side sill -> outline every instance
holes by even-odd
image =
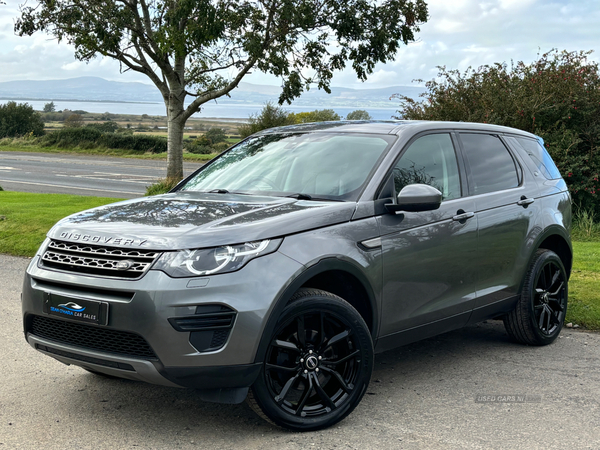
[[[385,336],[379,338],[375,350],[377,354],[401,346],[405,345],[464,327],[469,321],[472,311],[468,311],[463,313],[452,316],[448,318],[409,329]]]
[[[508,313],[514,309],[519,297],[520,296],[511,296],[511,297],[474,309],[468,323],[469,325],[477,323],[487,319],[491,319]]]

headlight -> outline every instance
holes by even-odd
[[[231,272],[240,269],[248,262],[253,259],[276,251],[283,239],[272,239],[252,242],[236,245],[232,245],[206,249],[186,250],[164,253],[157,262],[154,269],[162,270],[172,277],[183,277],[204,276]]]

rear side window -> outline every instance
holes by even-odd
[[[539,172],[547,179],[557,179],[561,178],[561,175],[550,155],[539,141],[532,139],[519,137],[514,138],[526,152],[535,164]]]
[[[461,133],[460,136],[463,146],[463,150],[470,169],[472,191],[474,195],[482,194],[497,191],[513,188],[519,186],[519,179],[516,165],[514,159],[502,142],[499,137],[493,135]]]

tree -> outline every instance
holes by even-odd
[[[50,112],[54,112],[56,111],[54,102],[52,101],[48,103],[45,103],[43,110],[43,112],[47,113]]]
[[[240,136],[244,138],[261,130],[281,126],[290,125],[296,123],[291,113],[279,106],[274,105],[269,101],[258,114],[252,114],[249,118],[248,123],[241,125],[238,129]]]
[[[316,110],[309,112],[304,112],[293,114],[292,113],[291,118],[297,123],[309,123],[318,122],[333,121],[337,121],[341,120],[341,117],[331,109],[324,109],[322,110]]]
[[[419,120],[445,120],[490,123],[514,127],[537,134],[544,139],[546,147],[556,163],[570,188],[574,200],[582,209],[593,209],[600,215],[600,184],[598,180],[600,172],[600,75],[598,64],[588,60],[589,52],[571,52],[554,50],[540,56],[538,60],[528,65],[521,61],[510,66],[500,63],[475,69],[469,68],[463,73],[441,67],[437,78],[426,83],[426,92],[422,94],[423,100],[417,101],[401,95],[396,95],[401,101],[400,117]]]
[[[84,123],[81,115],[75,113],[70,115],[66,118],[64,122],[64,126],[68,128],[73,128],[82,127]]]
[[[356,110],[351,112],[347,115],[346,120],[372,120],[371,116],[367,111],[363,110]]]
[[[26,103],[18,104],[13,101],[0,105],[0,138],[24,136],[30,133],[35,136],[40,136],[44,134],[44,124],[40,114],[34,111],[33,107]]]
[[[31,35],[40,30],[75,46],[75,57],[85,62],[100,54],[118,60],[124,70],[132,70],[147,75],[161,93],[166,107],[168,126],[167,178],[181,178],[183,174],[182,157],[183,128],[188,118],[199,110],[203,104],[229,94],[252,69],[270,73],[282,79],[282,91],[278,102],[290,102],[312,84],[328,92],[333,71],[343,69],[349,62],[358,78],[364,81],[378,63],[394,58],[401,43],[414,41],[414,34],[427,19],[427,7],[423,0],[383,0],[376,2],[360,0],[37,0],[32,6],[22,5],[20,17],[15,21],[15,31],[20,35]],[[193,100],[186,106],[188,95]]]

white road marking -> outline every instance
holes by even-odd
[[[87,179],[97,181],[101,180],[106,181],[116,181],[128,183],[131,183],[147,185],[149,182],[158,181],[159,177],[152,177],[147,180],[142,180],[138,181],[134,180],[129,180],[110,178],[101,178],[100,176],[88,175],[79,175],[57,174],[53,174],[57,177],[73,178],[82,179]]]
[[[104,189],[85,188],[83,187],[69,186],[50,184],[45,183],[27,182],[11,180],[4,179],[0,179],[0,182],[9,183],[16,183],[33,185],[44,186],[55,187],[74,190],[84,190],[104,192],[119,193],[131,194],[140,195],[140,192],[121,191]]]
[[[0,166],[0,170],[23,170],[19,168],[16,168],[8,166]]]

